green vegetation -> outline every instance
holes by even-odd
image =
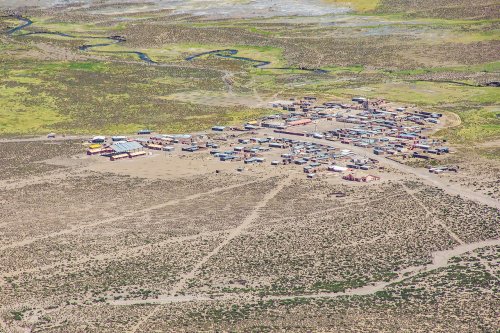
[[[14,320],[19,321],[23,320],[23,312],[17,311],[12,311],[11,313],[13,317]]]
[[[351,280],[349,281],[336,281],[320,282],[316,282],[313,287],[313,289],[318,290],[329,292],[344,292],[348,289],[352,289],[361,287],[366,285],[366,282],[362,280]]]
[[[220,96],[224,95],[226,89],[222,77],[222,73],[196,69],[160,68],[149,67],[139,64],[135,66],[94,62],[44,62],[38,63],[27,61],[13,64],[3,71],[4,75],[0,81],[0,134],[44,134],[50,131],[87,134],[99,132],[110,133],[132,133],[146,127],[159,131],[176,133],[209,129],[214,124],[237,124],[266,115],[270,110],[237,106],[211,106],[180,99],[170,99],[169,96],[175,93],[187,94],[195,90]],[[128,78],[127,82],[122,81],[124,76]]]
[[[25,63],[27,67],[19,66],[20,69],[11,69],[5,74],[10,74],[10,76],[3,76],[7,79],[15,74],[19,77],[22,76],[28,76],[34,73],[40,75],[50,75],[58,73],[62,73],[69,70],[79,70],[91,72],[101,72],[106,71],[108,67],[107,63],[103,62],[98,62],[90,61],[82,62],[63,61],[59,62],[40,62],[35,65],[31,63]]]
[[[72,62],[67,64],[67,68],[71,70],[75,69],[76,70],[81,70],[93,72],[99,72],[104,71],[107,67],[105,63],[99,62]]]
[[[378,7],[379,3],[379,0],[325,0],[328,2],[339,4],[341,5],[344,4],[351,6],[357,11],[360,12],[364,12],[373,10]]]
[[[413,82],[393,82],[369,85],[358,88],[341,89],[337,91],[344,95],[350,96],[355,95],[363,95],[372,98],[384,98],[388,100],[395,101],[423,106],[433,106],[450,103],[495,104],[498,100],[498,92],[497,88],[489,87],[473,87],[450,83],[442,82],[436,82],[417,81]]]
[[[0,134],[31,134],[47,132],[49,127],[66,119],[65,117],[57,112],[57,108],[53,98],[45,93],[33,93],[28,87],[10,87],[6,85],[0,85]]]
[[[455,143],[460,143],[483,142],[487,140],[497,139],[500,138],[500,109],[496,108],[483,108],[481,109],[456,112],[460,117],[462,122],[459,126],[443,130],[437,133],[438,136],[444,137]]]
[[[120,30],[124,29],[125,25],[122,23],[115,23],[111,25],[99,25],[98,22],[93,23],[75,22],[71,22],[57,21],[52,17],[35,17],[30,19],[32,20],[34,25],[41,30],[46,31],[55,31],[63,33],[69,33],[77,35],[90,35],[94,34],[101,35],[105,35],[111,32],[116,32]],[[13,22],[13,25],[15,25],[19,22]],[[23,34],[20,31],[19,34]]]
[[[500,160],[500,147],[493,147],[489,148],[480,148],[479,147],[478,152],[480,155],[490,159]]]
[[[94,72],[103,71],[106,65],[102,63],[86,62],[65,62],[63,63],[44,63],[38,64],[32,69],[18,69],[4,70],[2,78],[0,78],[0,135],[11,134],[41,134],[51,130],[55,126],[60,123],[69,119],[68,115],[65,115],[60,112],[60,99],[43,88],[51,84],[58,86],[55,82],[50,82],[50,77],[56,73],[64,72],[69,70]]]
[[[472,21],[464,18],[430,15],[402,15],[403,5],[399,3],[391,10],[386,9],[394,0],[330,1],[351,3],[358,13],[346,17],[334,25],[319,25],[312,20],[293,17],[284,18],[209,20],[186,23],[184,19],[158,23],[161,13],[125,14],[129,20],[115,21],[100,16],[94,19],[53,16],[31,17],[35,24],[26,30],[58,31],[78,36],[110,36],[118,33],[126,37],[128,42],[93,48],[86,52],[77,51],[78,45],[110,42],[103,39],[74,39],[52,35],[6,38],[1,40],[2,59],[0,135],[19,134],[37,134],[53,131],[72,133],[117,132],[133,132],[142,127],[152,127],[158,130],[177,132],[205,129],[214,123],[233,124],[260,116],[269,111],[247,107],[269,99],[311,94],[325,98],[349,98],[356,95],[378,98],[435,109],[480,110],[498,104],[497,89],[480,85],[498,78],[500,63],[493,50],[498,40],[498,18],[485,17]],[[488,113],[482,113],[470,119],[463,113],[464,126],[446,133],[455,143],[461,134],[479,141],[497,137],[496,123],[491,118],[479,119]],[[210,56],[201,57],[189,63],[184,60],[186,56],[218,49],[238,49],[236,56],[271,62],[268,67],[294,67],[298,70],[277,70],[253,67],[249,62]],[[106,51],[142,51],[166,66],[146,66],[131,53],[111,54]],[[82,57],[99,57],[106,60],[81,61],[76,59],[59,61],[52,59],[63,49]],[[37,45],[49,43],[57,49],[46,60]],[[302,71],[300,67],[327,69],[329,74],[319,75]],[[2,26],[14,26],[20,22],[10,19],[0,20]],[[39,55],[32,58],[29,51]]]
[[[399,70],[381,71],[385,74],[394,76],[398,78],[402,78],[406,76],[414,75],[429,74],[449,72],[460,73],[472,73],[476,72],[491,73],[495,73],[500,71],[500,60],[495,62],[466,66],[439,67],[422,68],[407,70]]]
[[[88,133],[97,131],[130,133],[144,127],[151,127],[167,131],[178,132],[208,128],[215,123],[232,124],[262,116],[270,111],[245,107],[220,107],[204,105],[203,96],[216,100],[227,93],[222,73],[215,70],[147,67],[139,64],[133,66],[101,62],[42,62],[36,63],[25,61],[14,64],[3,71],[4,76],[0,80],[1,111],[0,134],[38,134],[53,131]],[[364,75],[381,75],[371,71],[366,71],[363,66],[330,67],[330,74],[301,79],[290,84],[286,80],[297,74],[257,69],[252,69],[248,74],[235,76],[232,83],[233,91],[239,94],[249,94],[256,88],[266,95],[271,95],[278,90],[283,90],[282,94],[294,95],[311,93],[320,96],[340,96],[347,98],[358,95],[438,108],[444,104],[456,104],[457,108],[470,109],[470,105],[495,105],[498,99],[497,88],[469,86],[443,82],[416,81],[412,82],[398,81],[368,84],[360,82],[358,87],[353,87],[351,82],[335,81],[337,76]],[[498,136],[498,126],[494,112],[459,112],[464,124],[459,128],[440,134],[455,142],[467,140],[481,141]],[[278,62],[280,51],[275,48],[249,48],[241,48],[241,56],[269,58],[272,54]],[[392,72],[385,75],[398,77],[445,71],[445,69]],[[500,63],[496,62],[476,67],[483,70],[494,72]],[[461,66],[455,71],[466,70]],[[126,76],[126,85],[121,79]],[[239,61],[228,60],[233,64]]]

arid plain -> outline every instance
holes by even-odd
[[[84,1],[76,3],[36,2],[20,8],[15,2],[2,4],[0,23],[0,210],[0,333],[43,332],[497,332],[500,328],[500,116],[498,102],[499,61],[498,4],[494,1],[357,1],[344,3],[333,1],[279,1],[229,2],[202,1],[103,2]],[[220,162],[209,150],[183,151],[188,145],[176,142],[172,153],[150,149],[144,156],[111,161],[107,157],[86,155],[92,136],[124,136],[148,140],[150,135],[137,135],[137,131],[150,127],[156,134],[189,134],[217,144],[220,151],[232,150],[257,136],[293,140],[296,136],[261,127],[250,131],[211,132],[211,126],[237,127],[282,111],[271,104],[309,95],[344,105],[357,95],[442,114],[439,124],[426,129],[425,135],[448,145],[452,153],[427,160],[385,155],[376,158],[377,163],[369,172],[380,179],[371,183],[347,181],[336,172],[319,171],[309,178],[295,163],[270,165],[286,151],[272,149],[259,155],[266,162],[246,165],[243,160]],[[373,150],[313,136],[316,132],[348,126],[338,120],[319,119],[315,126],[303,127],[300,139],[373,159]],[[452,164],[459,172],[432,175],[427,168]]]

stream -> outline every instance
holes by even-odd
[[[184,59],[188,61],[191,61],[197,58],[208,55],[212,55],[223,58],[244,61],[254,63],[253,67],[258,68],[264,69],[287,70],[299,70],[313,72],[319,74],[324,74],[329,72],[322,69],[311,69],[303,67],[265,67],[272,63],[269,61],[252,59],[252,58],[236,56],[239,51],[235,49],[223,49],[221,50],[215,50],[201,53],[189,56]]]
[[[325,74],[329,72],[322,69],[313,69],[302,67],[266,67],[272,64],[270,61],[260,60],[245,57],[237,56],[239,51],[235,49],[221,49],[200,53],[186,57],[184,60],[188,61],[192,61],[198,58],[209,55],[213,55],[217,57],[242,61],[253,63],[253,68],[281,70],[298,70],[310,72],[318,74]],[[86,44],[77,47],[81,51],[87,51],[94,48],[110,46],[116,44],[125,42],[127,40],[122,36],[111,36],[107,37],[95,36],[77,36],[61,32],[39,31],[30,31],[16,36],[20,37],[24,37],[32,35],[54,35],[76,39],[106,39],[111,41],[108,43]],[[137,56],[141,60],[149,64],[159,64],[158,62],[154,61],[145,53],[137,51],[112,51],[92,50],[96,52],[114,54],[129,54]],[[25,23],[6,31],[6,35],[12,35],[32,25],[33,21],[25,17],[17,15],[10,15],[9,17],[17,19]]]
[[[107,37],[95,36],[77,36],[65,33],[60,32],[40,31],[30,31],[17,36],[20,37],[24,37],[32,35],[56,35],[58,36],[76,39],[106,39],[112,41],[108,43],[89,44],[85,44],[79,47],[79,50],[84,51],[90,50],[92,48],[109,46],[115,44],[122,43],[126,41],[125,37],[119,36],[111,36]],[[146,54],[141,52],[135,51],[104,51],[94,50],[94,52],[108,53],[123,54],[130,54],[135,55],[141,60],[149,64],[158,64],[154,61]],[[20,16],[10,16],[15,18],[24,22],[22,25],[15,27],[11,29],[6,32],[8,35],[12,35],[17,32],[22,30],[27,27],[31,26],[33,23],[30,19]]]

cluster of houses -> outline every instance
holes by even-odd
[[[223,139],[217,138],[209,141],[208,136],[196,135],[154,135],[148,138],[138,138],[114,137],[110,140],[101,136],[93,138],[87,150],[87,155],[98,155],[109,157],[111,161],[147,155],[146,150],[151,150],[171,152],[176,149],[175,145],[181,145],[180,150],[187,153],[207,150],[209,154],[223,162],[233,161],[231,162],[242,161],[245,165],[252,164],[260,164],[268,162],[268,156],[270,152],[276,152],[269,161],[271,165],[295,165],[301,167],[304,173],[310,178],[314,178],[317,173],[327,171],[340,173],[375,169],[378,161],[357,155],[348,149],[339,149],[329,145],[286,138],[277,138],[269,136],[244,138],[236,138],[229,144],[226,140],[223,150],[215,141]],[[360,178],[344,178],[348,180],[365,182],[380,179],[372,175],[367,175]]]
[[[339,149],[330,145],[326,144],[297,140],[290,138],[278,138],[271,136],[266,136],[262,137],[239,138],[226,149],[213,149],[209,151],[211,155],[223,162],[228,161],[241,161],[245,164],[259,164],[269,162],[272,166],[283,165],[295,165],[300,166],[308,178],[313,178],[320,172],[328,171],[341,173],[345,172],[366,171],[377,168],[378,161],[358,155],[348,149]],[[359,176],[361,177],[345,178],[347,180],[367,182],[380,179],[379,177],[371,175]],[[267,156],[274,157],[267,162]],[[270,154],[270,152],[279,152],[279,154]]]
[[[190,151],[194,142],[193,140],[193,136],[188,134],[172,135],[152,135],[150,130],[142,130],[137,133],[143,137],[113,136],[110,138],[103,136],[96,136],[89,140],[89,145],[87,149],[87,155],[99,155],[108,157],[112,160],[120,159],[116,155],[128,153],[134,153],[132,157],[146,155],[146,153],[136,154],[145,149],[165,151],[170,152],[175,150],[174,144],[180,144],[189,145]]]
[[[413,157],[413,158],[430,159],[435,155],[448,154],[450,150],[441,140],[429,139],[426,132],[439,122],[442,114],[410,109],[403,107],[391,107],[383,100],[370,101],[361,97],[353,98],[354,104],[346,104],[334,102],[326,102],[316,106],[314,97],[306,97],[301,100],[280,104],[275,104],[274,107],[282,107],[287,113],[270,116],[263,120],[260,125],[264,127],[274,128],[274,132],[302,136],[311,136],[318,139],[324,139],[332,141],[339,141],[344,144],[349,144],[373,150],[375,155],[400,155],[404,158]],[[332,124],[327,131],[316,131],[317,124],[326,121],[332,121],[335,120],[336,124]],[[300,125],[307,125],[312,128],[308,131],[300,131]]]
[[[147,155],[146,150],[169,152],[177,150],[188,153],[206,150],[221,162],[240,161],[246,164],[296,165],[301,167],[308,178],[313,178],[320,172],[331,172],[344,173],[343,179],[350,181],[365,182],[380,180],[378,176],[366,173],[378,168],[376,159],[358,155],[348,148],[341,149],[328,143],[337,141],[347,146],[352,145],[365,149],[373,155],[393,155],[408,158],[432,159],[432,155],[439,155],[449,153],[449,148],[443,145],[442,141],[428,138],[428,130],[438,123],[442,115],[403,107],[394,107],[382,100],[370,101],[361,97],[353,98],[350,104],[334,102],[318,103],[315,97],[307,96],[299,100],[292,100],[273,104],[273,108],[281,108],[281,112],[238,126],[214,126],[211,133],[195,135],[188,134],[172,135],[152,134],[151,130],[140,130],[136,139],[118,135],[110,138],[99,136],[92,138],[87,151],[88,155],[102,155],[114,160]],[[434,173],[457,170],[450,167],[441,167],[428,170]]]

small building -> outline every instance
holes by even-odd
[[[352,98],[353,103],[354,102],[361,103],[367,102],[367,99],[363,97],[356,97]]]
[[[368,175],[364,177],[362,177],[362,182],[369,182],[376,181],[380,180],[380,177],[378,176],[372,175]]]
[[[107,147],[100,147],[102,148],[88,149],[87,151],[87,155],[101,155],[111,153],[113,152],[113,150]]]
[[[449,148],[447,147],[440,147],[436,149],[439,153],[449,153]]]
[[[255,158],[247,158],[249,159],[245,159],[244,162],[246,164],[252,164],[257,162]]]
[[[307,164],[307,160],[303,159],[299,159],[301,160],[297,160],[293,162],[298,165],[302,165]]]
[[[348,170],[348,168],[346,167],[344,167],[336,165],[330,165],[332,166],[328,166],[328,170],[330,171],[337,172],[343,172]]]
[[[312,121],[311,119],[305,118],[306,119],[301,119],[288,122],[289,127],[290,126],[294,126],[305,125],[311,123]]]
[[[104,136],[96,136],[91,139],[91,143],[104,143],[106,141],[106,137]]]
[[[264,122],[260,125],[263,127],[270,128],[285,129],[286,127],[285,123],[281,122]]]
[[[137,151],[135,152],[130,152],[128,153],[129,157],[129,158],[133,158],[146,155],[146,152],[144,151]]]
[[[275,142],[271,142],[270,144],[269,142],[269,147],[274,148],[278,148],[282,149],[286,147],[285,146],[283,143]]]
[[[414,147],[419,149],[426,150],[430,149],[431,147],[429,145],[419,144],[415,144]]]
[[[191,146],[187,147],[184,147],[183,146],[182,151],[192,152],[196,152],[195,151],[199,150],[199,147],[195,146]]]
[[[360,182],[371,182],[373,181],[380,180],[380,177],[373,175],[362,176],[358,176],[353,174],[350,174],[342,177],[344,180]]]
[[[220,162],[221,161],[228,161],[236,159],[236,156],[232,155],[223,154],[219,155]]]
[[[162,150],[163,148],[164,147],[160,144],[156,144],[150,143],[145,146],[145,147],[152,150]]]
[[[117,154],[110,156],[110,160],[113,161],[121,159],[129,158],[129,154],[125,153],[120,153],[122,154]]]
[[[206,148],[215,148],[215,149],[219,147],[219,145],[215,143],[209,142],[208,141],[205,145]]]
[[[414,152],[412,156],[415,158],[425,159],[426,160],[430,159],[430,156],[422,154],[417,153],[419,152]]]
[[[221,132],[225,130],[225,127],[223,126],[214,126],[213,128],[212,126],[212,131],[214,131]]]

